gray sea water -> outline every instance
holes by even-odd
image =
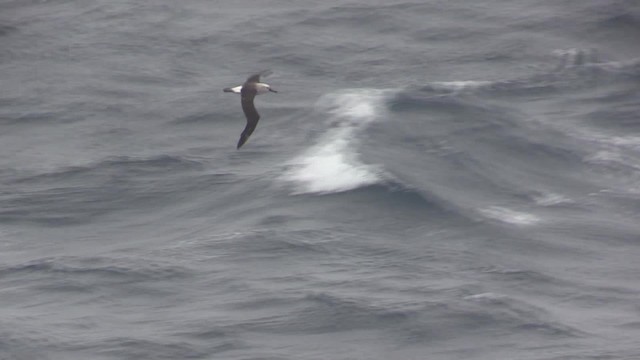
[[[317,360],[393,359],[434,360],[501,360],[640,359],[640,3],[636,0],[449,0],[258,1],[0,0],[0,360],[224,359]],[[274,73],[264,80],[280,93],[257,96],[255,103],[262,117],[255,133],[241,150],[234,148],[245,123],[238,95],[223,93],[221,88],[240,85],[250,74],[267,69]]]

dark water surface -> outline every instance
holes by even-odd
[[[640,359],[640,3],[634,0],[330,1],[159,1],[0,0],[0,359],[105,359],[486,359],[545,360]],[[222,93],[221,88],[239,85],[251,72],[273,69],[267,81],[280,92],[255,99],[262,119],[252,138],[239,152],[234,148],[245,122],[237,95]]]

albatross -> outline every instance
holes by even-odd
[[[260,77],[269,75],[272,72],[268,70],[249,76],[243,85],[238,86],[231,88],[224,88],[223,91],[241,94],[241,105],[247,121],[246,125],[240,136],[237,146],[237,150],[244,145],[254,131],[260,118],[260,117],[254,105],[254,99],[256,95],[272,92],[277,93],[270,85],[260,82]]]

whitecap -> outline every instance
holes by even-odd
[[[572,201],[566,197],[562,195],[554,193],[546,193],[534,198],[535,203],[542,206],[553,206],[555,205],[571,203]]]
[[[357,147],[358,142],[357,135],[362,130],[370,123],[379,119],[381,115],[385,92],[380,90],[369,90],[359,89],[323,96],[317,103],[318,111],[329,114],[326,120],[328,129],[318,140],[315,144],[289,162],[281,179],[294,185],[295,193],[332,193],[346,191],[361,187],[384,182],[381,170],[378,166],[364,164],[359,158]]]
[[[466,296],[463,298],[466,300],[472,300],[487,301],[491,302],[492,301],[498,301],[503,300],[507,298],[505,295],[498,294],[491,292],[485,292],[487,293],[482,293]]]
[[[488,81],[461,80],[463,81],[460,81],[433,82],[430,84],[432,88],[437,89],[447,90],[454,91],[459,91],[469,89],[473,90],[482,87],[490,86],[494,82]]]
[[[523,212],[516,211],[508,208],[496,206],[493,206],[488,208],[481,210],[481,213],[487,217],[504,222],[517,225],[531,225],[537,223],[540,219],[536,216],[532,214]]]
[[[556,49],[551,53],[562,60],[561,67],[565,67],[580,66],[588,64],[598,63],[598,53],[596,49],[587,49],[572,48],[568,49]]]

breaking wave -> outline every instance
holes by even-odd
[[[371,123],[381,119],[384,113],[383,107],[385,95],[385,91],[368,89],[357,89],[324,96],[317,102],[317,111],[327,114],[326,121],[327,129],[312,146],[289,162],[282,179],[289,183],[293,184],[295,193],[332,193],[341,192],[384,182],[384,177],[380,168],[374,165],[365,164],[360,160],[358,152],[358,134]]]

